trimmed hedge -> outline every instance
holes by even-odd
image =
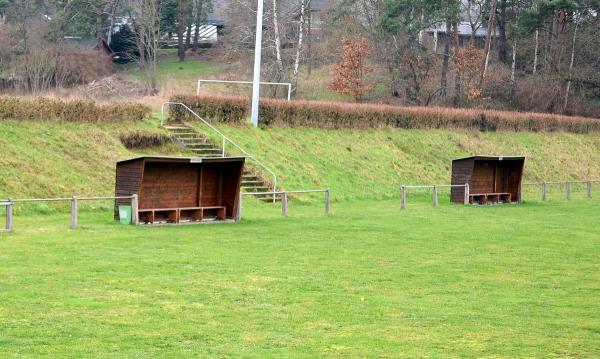
[[[484,131],[506,131],[523,132],[562,131],[576,133],[600,132],[600,119],[579,117],[572,117],[549,114],[501,111],[477,109],[458,109],[438,107],[408,107],[374,104],[358,104],[335,102],[316,102],[261,99],[260,116],[262,126],[303,127],[310,127],[330,129],[360,129],[390,127],[409,129],[464,129]],[[176,95],[170,101],[184,103],[201,116],[211,120],[233,124],[242,124],[248,116],[250,104],[246,97]],[[188,112],[180,106],[171,106],[170,118],[176,121],[193,119]]]
[[[60,120],[72,122],[103,123],[133,122],[141,120],[147,117],[151,114],[151,110],[148,106],[137,103],[118,103],[107,105],[99,105],[92,101],[64,101],[46,98],[38,98],[32,99],[0,96],[0,120]]]
[[[163,146],[164,145],[172,142],[172,137],[168,135],[163,133],[156,132],[140,131],[130,131],[132,132],[120,133],[118,136],[121,142],[126,148],[131,150],[140,149],[144,149]]]

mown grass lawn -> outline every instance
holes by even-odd
[[[68,231],[69,214],[17,214],[15,234],[0,234],[0,357],[282,357],[600,357],[600,200],[530,202],[520,206],[468,207],[447,204],[437,209],[415,201],[402,213],[396,201],[334,203],[332,216],[324,216],[321,204],[290,203],[290,218],[280,218],[278,207],[247,202],[243,224],[143,228],[125,227],[111,221],[110,211],[84,212],[80,220],[82,227],[76,231]]]

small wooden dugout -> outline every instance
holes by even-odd
[[[483,156],[480,155],[457,159],[452,161],[452,185],[461,186],[469,183],[469,203],[475,203],[482,204],[506,202],[509,203],[521,201],[521,188],[525,157],[523,156]],[[464,203],[465,199],[465,187],[452,187],[451,194],[451,202]]]
[[[211,221],[234,221],[239,201],[242,176],[245,158],[190,158],[168,157],[141,157],[117,162],[115,191],[117,197],[138,194],[138,213],[132,213],[132,216],[138,216],[140,224],[189,223],[197,223]],[[115,208],[115,219],[118,215],[118,205],[129,205],[129,200],[117,200]]]

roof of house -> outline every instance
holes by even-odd
[[[233,162],[244,162],[246,157],[213,157],[209,158],[193,157],[183,157],[161,156],[141,156],[138,157],[117,161],[117,164],[130,162],[134,161],[143,160],[146,162],[156,162],[179,163],[210,163]]]
[[[87,50],[98,49],[100,45],[112,53],[112,50],[105,40],[103,40],[100,42],[96,39],[92,40],[86,39],[82,39],[81,37],[67,36],[61,39],[61,46],[63,49],[76,51],[81,50]]]
[[[471,36],[472,32],[471,26],[469,22],[463,21],[458,26],[458,32],[460,36]],[[432,26],[425,30],[428,33],[435,33],[433,32],[442,33],[447,33],[446,24],[441,23]],[[477,24],[478,28],[475,32],[475,37],[485,37],[487,34],[487,27],[483,24]],[[493,31],[491,36],[494,36]]]
[[[471,160],[469,159],[482,160],[495,160],[499,161],[506,160],[524,160],[526,157],[522,155],[475,155],[471,156],[455,159],[452,161]]]

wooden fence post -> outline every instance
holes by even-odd
[[[242,216],[242,199],[243,197],[241,193],[239,195],[237,209],[235,219],[236,222],[241,222]]]
[[[134,225],[138,225],[139,223],[139,209],[138,196],[139,195],[136,194],[132,195],[131,203],[132,205],[132,224]]]
[[[71,229],[75,230],[78,226],[78,206],[77,197],[73,196],[71,200]]]
[[[330,214],[331,212],[331,196],[330,189],[327,189],[325,192],[325,212],[326,214]]]
[[[282,199],[282,216],[287,217],[288,213],[288,199],[286,191],[281,193]]]
[[[14,202],[13,204],[12,199],[8,199],[8,204],[6,207],[6,231],[8,232],[12,232],[14,228],[14,222],[13,224],[14,215],[13,208]]]
[[[547,182],[544,181],[542,184],[542,201],[546,201],[547,199]]]
[[[566,198],[567,200],[571,200],[571,183],[570,181],[566,181]]]
[[[433,205],[434,207],[438,207],[438,195],[437,186],[434,185],[433,188]]]
[[[587,196],[590,200],[592,197],[592,183],[593,182],[589,181],[587,183]]]
[[[405,209],[406,207],[406,188],[405,186],[401,186],[401,209]]]
[[[468,183],[465,184],[464,199],[464,205],[468,205],[469,203],[470,188]]]

